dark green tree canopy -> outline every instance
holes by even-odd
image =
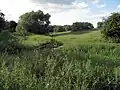
[[[3,29],[4,31],[5,25],[5,17],[4,19],[5,14],[0,11],[0,33]]]
[[[8,22],[8,28],[10,32],[15,32],[15,31],[17,24],[15,21],[12,21]]]
[[[61,32],[65,31],[64,27],[59,25],[54,25],[53,27],[53,31],[56,32]]]
[[[112,13],[112,15],[110,16],[104,21],[103,28],[102,32],[105,37],[105,38],[110,39],[115,42],[119,42],[120,40],[120,13]]]
[[[93,24],[92,24],[88,22],[76,22],[74,23],[73,23],[72,27],[72,31],[79,31],[84,30],[93,29],[94,28]]]
[[[51,30],[49,31],[54,32],[60,32],[71,31],[71,25],[63,25],[65,26],[57,25],[52,25],[51,28]]]
[[[97,24],[97,28],[102,28],[103,24],[103,22],[98,22]]]
[[[64,25],[65,32],[66,31],[71,31],[72,27],[71,29],[71,25]]]
[[[18,24],[16,28],[17,31],[21,33],[31,32],[32,33],[40,34],[44,34],[49,32],[48,25],[49,27],[50,21],[49,20],[50,16],[47,12],[47,14],[45,14],[40,10],[39,10],[35,12],[34,11],[26,13],[21,16],[20,17]]]

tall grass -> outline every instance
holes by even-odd
[[[51,49],[35,50],[27,51],[23,50],[21,53],[15,54],[0,53],[1,57],[0,58],[0,90],[119,90],[120,86],[120,62],[119,64],[120,55],[119,57],[120,51],[120,46],[118,45],[100,44],[102,45],[94,44],[89,45],[85,44],[87,45],[79,45],[79,46],[75,48],[71,48],[67,49],[68,48],[59,49],[55,49],[57,50]]]

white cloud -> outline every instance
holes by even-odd
[[[85,9],[81,10],[77,9],[76,10],[72,9],[74,10],[69,10],[68,12],[64,12],[53,14],[51,18],[52,24],[62,25],[69,24],[71,25],[72,23],[77,21],[84,22],[89,22],[93,23],[94,26],[97,27],[97,23],[98,21],[102,21],[102,18],[105,17],[109,16],[111,12],[103,11],[98,12],[100,13],[95,13],[90,10],[92,9],[87,9],[83,10]]]
[[[29,0],[35,3],[44,4],[50,3],[59,4],[66,4],[64,5],[69,4],[70,4],[76,0]]]
[[[79,3],[75,1],[75,2],[72,3],[72,6],[76,8],[81,8],[79,9],[83,8],[81,9],[88,8],[88,5],[84,2]]]
[[[93,5],[94,4],[97,4],[101,1],[99,0],[92,0]]]
[[[54,13],[58,12],[56,13],[66,11],[73,9],[87,9],[88,7],[88,5],[84,2],[74,2],[70,5],[59,4],[51,3],[43,4],[39,4],[39,6],[41,6],[46,10],[51,13],[51,12]]]
[[[106,18],[111,15],[111,12],[107,11],[100,11],[99,13],[95,13],[91,14],[89,18],[90,18],[91,22],[93,23],[96,28],[97,26],[97,22],[102,21],[103,18]]]
[[[98,8],[102,8],[106,7],[106,4],[100,4],[96,5]]]
[[[2,0],[0,4],[0,8],[5,14],[7,19],[12,20],[12,19],[16,21],[17,21],[19,16],[24,13],[32,10],[35,8],[33,3],[32,3],[28,0],[11,0],[13,1],[7,0]]]
[[[45,12],[43,13],[50,13],[51,15],[51,19],[50,17],[51,24],[63,25],[66,24],[72,24],[73,22],[80,21],[82,22],[85,21],[93,23],[95,26],[96,24],[100,19],[101,21],[101,16],[107,15],[106,14],[102,12],[98,13],[96,13],[92,12],[88,5],[84,2],[77,2],[80,0],[70,0],[73,2],[70,4],[66,4],[50,3],[51,2],[42,4],[38,3],[34,3],[30,1],[32,0],[12,0],[12,2],[9,0],[2,0],[0,4],[0,8],[6,15],[8,20],[13,20],[17,21],[19,18],[19,16],[26,12],[28,12],[34,10],[35,10],[35,11],[40,9],[41,10]]]
[[[119,8],[120,8],[120,4],[116,7]]]
[[[74,22],[79,21],[83,22],[81,21],[85,20],[88,15],[87,15],[90,11],[91,13],[90,9],[81,9],[83,10],[76,9],[72,9],[66,12],[63,12],[52,14],[51,20],[52,22],[52,24],[63,25],[68,24],[72,24]]]

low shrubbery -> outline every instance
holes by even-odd
[[[63,45],[63,43],[54,39],[50,39],[50,40],[46,42],[39,45],[40,49],[49,48],[49,49],[54,48],[56,48]]]
[[[2,31],[4,32],[0,33],[0,50],[1,52],[5,52],[11,54],[16,54],[21,52],[22,51],[32,51],[37,49],[41,49],[39,50],[44,49],[51,49],[56,48],[63,45],[63,43],[54,39],[47,40],[46,42],[42,43],[38,44],[40,45],[34,46],[26,46],[22,44],[19,43],[19,39],[15,37],[15,35],[14,34],[9,32],[10,31]]]

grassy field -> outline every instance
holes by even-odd
[[[119,44],[109,43],[105,42],[99,30],[96,31],[94,30],[90,31],[78,32],[65,32],[52,34],[52,37],[48,36],[38,35],[32,35],[28,36],[23,39],[19,41],[25,45],[39,45],[39,43],[43,43],[47,41],[49,39],[54,39],[63,42],[64,44],[62,48],[55,49],[46,49],[48,48],[41,50],[37,49],[34,49],[30,51],[23,50],[22,52],[16,54],[0,53],[1,54],[0,61],[1,59],[0,66],[0,90],[119,90],[120,86],[120,46]]]
[[[49,39],[54,39],[60,41],[64,43],[64,46],[68,45],[67,46],[73,45],[72,46],[81,44],[86,43],[105,43],[105,40],[103,39],[101,34],[99,30],[90,30],[92,31],[88,31],[74,32],[69,32],[71,31],[65,32],[53,33],[52,36],[54,37],[39,35],[31,35],[26,37],[26,40],[24,40],[21,42],[25,44],[28,45],[26,44],[31,45],[36,45],[40,43],[44,42]]]

